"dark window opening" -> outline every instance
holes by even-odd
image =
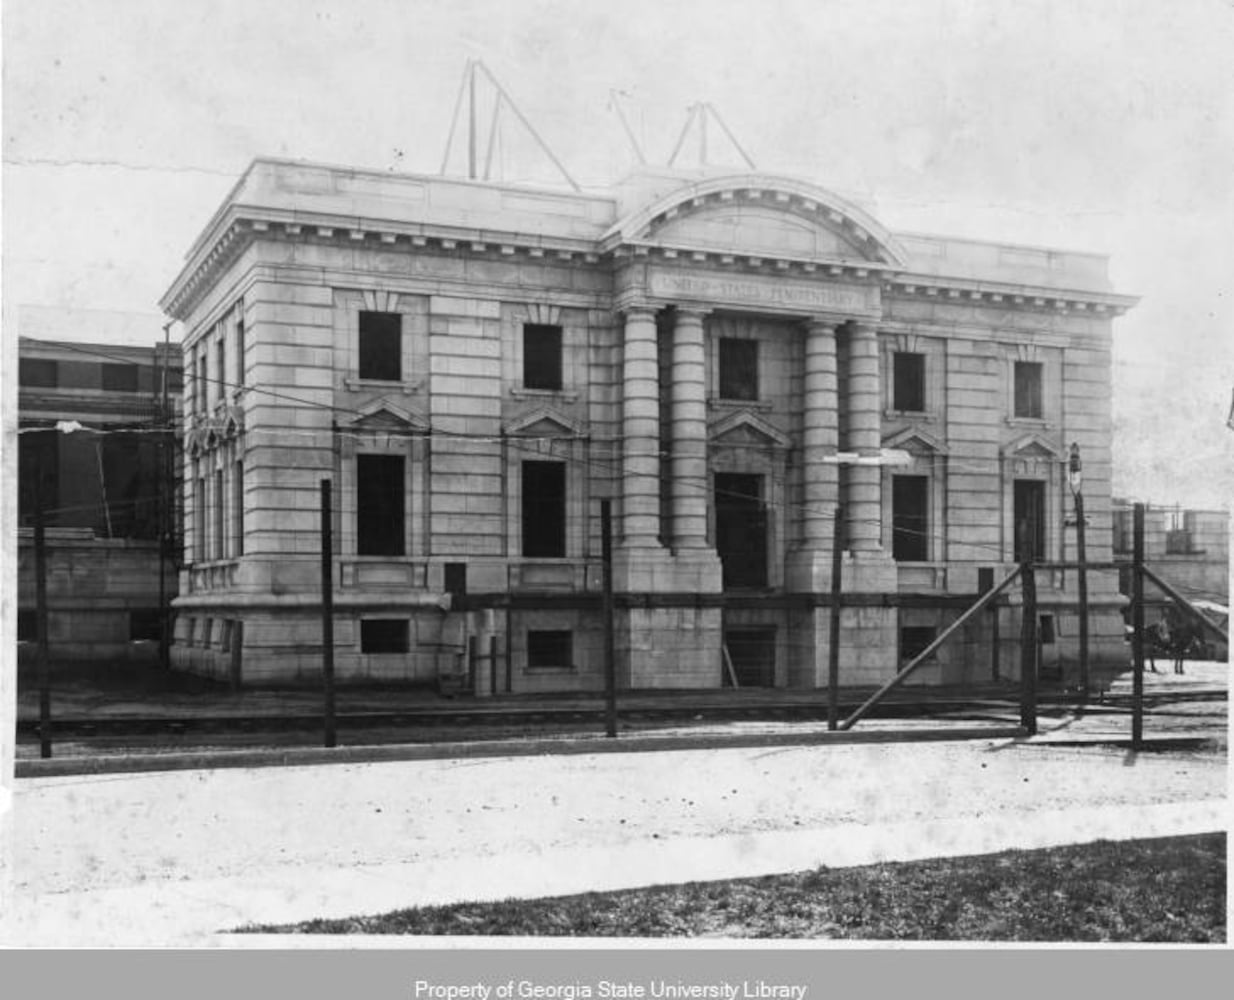
[[[895,561],[922,562],[929,559],[929,536],[928,503],[929,481],[925,476],[898,476],[892,476],[892,554]]]
[[[897,352],[893,356],[893,408],[898,411],[921,412],[925,411],[925,356],[919,353]]]
[[[719,375],[719,398],[731,400],[755,400],[759,399],[758,356],[758,340],[721,338],[718,345]]]
[[[360,621],[361,653],[407,653],[409,649],[409,622],[405,619],[364,619]]]
[[[245,383],[245,353],[246,349],[245,338],[245,326],[243,318],[239,318],[236,325],[236,387],[242,387]]]
[[[209,386],[209,363],[208,346],[203,342],[200,347],[200,352],[198,360],[198,377],[197,381],[199,394],[198,401],[200,410],[204,413],[210,404],[211,394]]]
[[[1042,382],[1043,368],[1042,363],[1032,362],[1016,362],[1014,376],[1014,415],[1019,418],[1029,418],[1040,419],[1044,415]]]
[[[102,367],[102,387],[103,391],[125,392],[134,393],[138,391],[138,366],[134,364],[123,364],[103,363]]]
[[[527,635],[527,668],[571,668],[573,664],[572,641],[572,632],[568,630],[528,630]]]
[[[522,463],[522,527],[523,553],[524,557],[557,558],[566,556],[566,489],[565,464],[561,462],[527,461]]]
[[[219,399],[226,400],[228,385],[228,376],[226,364],[226,343],[223,335],[221,334],[217,343],[216,354],[216,365]]]
[[[561,390],[563,385],[562,330],[560,325],[537,324],[527,323],[523,327],[523,384],[525,388],[541,390]]]
[[[105,489],[106,506],[96,520],[96,531],[111,537],[153,539],[158,538],[159,522],[157,447],[150,439],[135,435],[113,434],[103,440],[101,448],[102,472]]]
[[[1057,639],[1056,616],[1053,614],[1039,614],[1039,641],[1044,645],[1051,645],[1056,643]]]
[[[1013,521],[1015,530],[1014,559],[1019,562],[1042,559],[1046,552],[1045,523],[1045,482],[1030,480],[1015,480],[1014,485],[1014,502]]]
[[[226,558],[225,541],[224,501],[225,499],[223,471],[217,470],[214,476],[214,495],[213,554],[215,559],[220,560]]]
[[[236,461],[233,465],[233,497],[232,501],[233,549],[233,555],[238,557],[244,554],[244,474],[242,461]]]
[[[162,634],[162,613],[157,609],[144,609],[129,612],[129,636],[131,641],[159,641]]]
[[[763,477],[757,474],[717,473],[715,477],[715,503],[716,549],[722,565],[723,588],[760,588],[767,586],[767,548],[768,520],[763,498]]]
[[[932,626],[903,626],[900,630],[900,664],[905,665],[917,657],[935,640],[937,632],[936,628]],[[937,658],[936,652],[928,657],[925,662],[935,662]]]
[[[205,536],[206,524],[206,482],[205,477],[197,477],[194,493],[194,557],[196,561],[206,561],[206,540]]]
[[[19,485],[19,520],[23,526],[32,526],[34,522],[36,502],[42,505],[44,524],[50,526],[58,523],[59,491],[59,433],[51,428],[44,429],[22,428],[24,432],[19,435],[18,473]]]
[[[1114,511],[1113,516],[1113,552],[1118,553],[1128,553],[1132,551],[1133,543],[1131,523],[1126,511]]]
[[[399,381],[402,377],[402,359],[401,314],[395,313],[362,311],[359,315],[359,378],[368,380]]]
[[[55,360],[31,358],[19,358],[19,384],[23,386],[43,388],[55,388],[58,384],[58,364]]]
[[[463,596],[467,594],[467,563],[453,562],[444,564],[444,590],[452,595]]]
[[[724,640],[729,662],[732,668],[732,675],[726,668],[723,676],[725,685],[732,685],[735,676],[736,684],[741,687],[773,687],[775,682],[775,658],[776,630],[773,626],[725,630]]]
[[[17,622],[17,642],[36,642],[38,638],[38,618],[36,610],[24,609],[18,611]]]
[[[358,455],[356,467],[357,483],[357,551],[358,555],[400,556],[405,554],[405,497],[404,458],[400,456],[376,455]]]

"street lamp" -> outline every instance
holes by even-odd
[[[1068,461],[1068,481],[1074,500],[1077,536],[1079,619],[1079,655],[1080,677],[1082,696],[1087,699],[1089,691],[1088,606],[1085,534],[1085,520],[1082,487],[1082,464],[1078,443],[1071,443]]]

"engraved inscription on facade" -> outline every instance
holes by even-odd
[[[766,279],[756,276],[720,277],[652,271],[648,277],[648,291],[651,296],[670,298],[685,298],[719,304],[724,303],[770,306],[806,311],[819,309],[846,312],[866,312],[878,309],[877,290],[858,287],[793,282],[782,279]]]

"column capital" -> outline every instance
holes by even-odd
[[[623,306],[619,311],[626,319],[647,318],[654,319],[658,309],[654,306],[647,303],[633,303]]]
[[[808,332],[812,333],[819,332],[827,332],[834,336],[839,327],[843,325],[844,321],[833,317],[823,316],[811,316],[802,320],[802,324]]]
[[[877,333],[877,322],[867,319],[853,319],[849,324],[851,335],[858,336],[873,335]]]
[[[676,307],[676,316],[679,321],[695,322],[702,323],[713,310],[695,307]]]

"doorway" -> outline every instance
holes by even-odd
[[[768,579],[767,536],[767,515],[763,497],[764,475],[743,473],[715,473],[716,550],[722,564],[722,585],[724,589],[766,588]]]

